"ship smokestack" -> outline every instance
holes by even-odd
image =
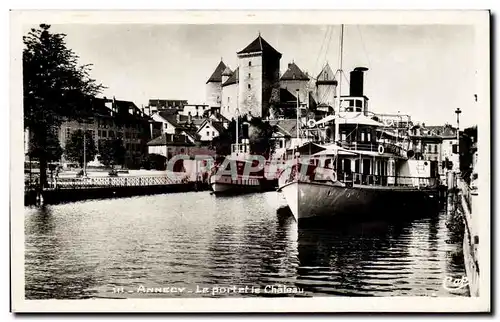
[[[364,96],[364,91],[363,93],[364,87],[364,72],[368,70],[368,68],[364,67],[357,67],[352,71],[350,73],[350,91],[349,95],[352,96],[356,97],[360,97]]]

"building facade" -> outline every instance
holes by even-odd
[[[93,98],[92,103],[93,115],[86,121],[69,120],[62,122],[58,134],[59,141],[63,149],[73,133],[79,130],[84,131],[90,134],[94,140],[95,144],[98,149],[102,141],[112,139],[121,139],[126,150],[125,161],[125,165],[133,167],[138,165],[142,156],[147,152],[147,142],[153,137],[158,134],[160,130],[159,125],[141,111],[133,102],[113,99],[103,98]],[[68,161],[63,154],[62,161],[64,163]]]

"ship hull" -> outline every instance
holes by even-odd
[[[396,216],[403,217],[413,214],[424,213],[438,210],[439,204],[437,190],[390,187],[358,186],[349,187],[320,183],[294,181],[281,187],[280,190],[285,198],[290,209],[297,221],[310,221],[320,219],[378,219],[389,216]]]
[[[261,191],[261,185],[247,185],[231,183],[220,183],[214,182],[216,183],[211,183],[212,192],[216,195],[232,195],[259,192]]]

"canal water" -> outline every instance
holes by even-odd
[[[275,192],[234,197],[217,197],[206,192],[171,194],[107,200],[99,200],[35,208],[25,208],[25,293],[27,299],[138,298],[184,297],[271,296],[468,296],[467,287],[453,292],[442,286],[447,277],[458,279],[465,275],[461,249],[461,238],[446,225],[450,215],[445,212],[438,215],[424,214],[421,218],[408,221],[350,223],[339,227],[307,228],[299,227],[291,216],[277,213],[277,209],[283,202]]]

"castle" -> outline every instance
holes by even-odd
[[[206,83],[206,103],[211,109],[216,109],[226,118],[230,120],[237,115],[249,114],[253,116],[272,119],[282,117],[292,117],[296,114],[297,100],[302,112],[331,113],[333,109],[336,92],[337,83],[335,75],[327,63],[317,77],[313,79],[293,62],[288,64],[288,69],[280,76],[280,60],[282,55],[265,40],[260,35],[242,50],[237,52],[238,64],[234,71],[221,60]]]

